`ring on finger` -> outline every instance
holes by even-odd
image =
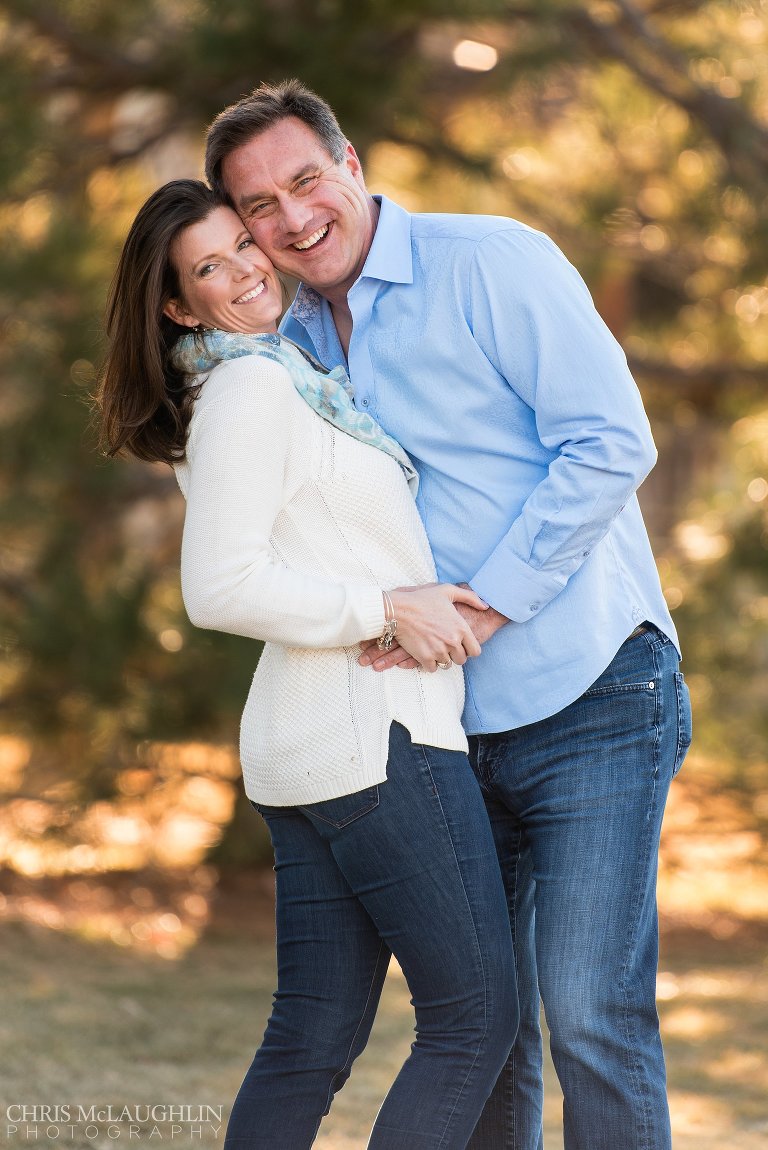
[[[436,667],[443,669],[450,669],[451,665],[451,661],[450,659],[444,662],[436,661]]]

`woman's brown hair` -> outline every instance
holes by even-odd
[[[189,387],[188,378],[173,366],[171,352],[181,336],[190,332],[163,314],[169,300],[181,297],[179,279],[171,257],[171,246],[181,231],[207,218],[223,201],[201,181],[185,179],[169,182],[154,192],[140,209],[127,236],[109,293],[106,320],[109,347],[95,400],[101,416],[101,443],[110,456],[125,452],[144,460],[172,463],[184,457],[188,424],[198,389]]]

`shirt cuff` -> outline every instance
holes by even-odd
[[[511,620],[520,623],[532,618],[563,589],[567,581],[564,576],[537,571],[502,547],[496,549],[475,575],[469,580],[471,587],[484,601]]]

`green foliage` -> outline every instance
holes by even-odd
[[[677,608],[676,617],[686,649],[686,668],[692,667],[691,684],[697,704],[697,747],[721,766],[721,775],[736,784],[765,786],[765,749],[768,744],[768,595],[768,410],[760,405],[736,421],[728,431],[710,478],[676,528],[677,545],[674,561],[669,563],[664,574]]]

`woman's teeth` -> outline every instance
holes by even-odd
[[[312,247],[327,235],[329,229],[329,225],[325,225],[312,234],[304,240],[291,245],[297,250],[303,251]]]
[[[264,292],[265,286],[264,280],[262,281],[255,287],[234,300],[233,304],[241,304],[250,302]]]

